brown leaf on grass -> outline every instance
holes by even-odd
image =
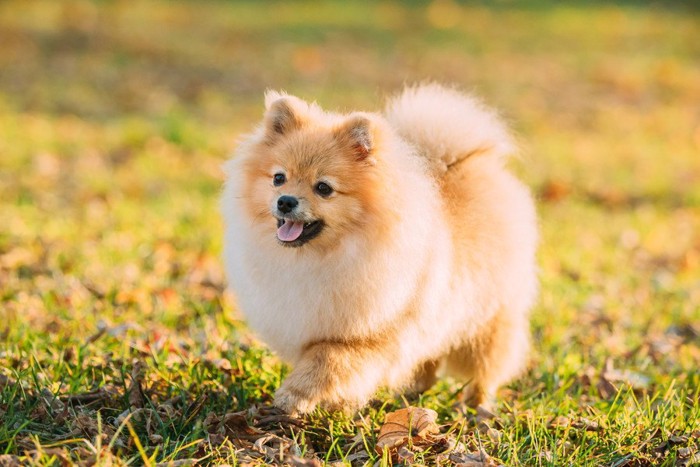
[[[558,416],[549,422],[549,428],[565,428],[572,427],[578,429],[582,429],[586,431],[597,431],[601,429],[601,428],[598,422],[582,417],[575,419],[570,418],[565,416]]]
[[[61,412],[65,409],[65,404],[50,391],[46,388],[41,390],[40,394],[42,401],[47,408],[54,414]]]
[[[463,452],[454,452],[450,454],[449,459],[454,465],[456,467],[495,467],[498,465],[485,451],[481,450],[480,451],[471,453]]]
[[[700,337],[700,323],[690,322],[683,323],[678,323],[668,327],[665,331],[665,334],[675,336],[677,336],[683,340],[683,342],[698,342],[698,338]]]
[[[572,187],[565,182],[558,180],[547,180],[540,188],[539,195],[542,200],[549,202],[554,202],[559,201],[567,197],[572,192]]]
[[[130,408],[125,410],[116,417],[114,424],[117,427],[124,423],[127,419],[138,422],[144,422],[148,425],[146,427],[149,432],[152,425],[153,421],[156,416],[156,411],[152,409],[148,408],[138,408],[134,409]]]
[[[107,466],[119,466],[123,464],[116,455],[111,452],[105,443],[100,451],[96,452],[86,446],[76,446],[70,449],[70,454],[73,461],[73,465],[80,467]],[[78,458],[78,462],[74,461]]]
[[[359,451],[346,457],[345,460],[353,465],[356,463],[364,465],[369,458],[370,458],[369,453],[363,449]]]
[[[497,414],[490,410],[486,407],[480,404],[476,409],[476,419],[477,423],[485,422],[499,424],[502,423]]]
[[[290,434],[290,429],[303,429],[306,425],[303,419],[291,416],[282,410],[275,407],[262,406],[262,407],[253,406],[248,410],[248,414],[256,428],[266,431],[271,431],[277,434]]]
[[[571,426],[572,422],[572,421],[569,417],[563,416],[560,415],[550,421],[549,426],[551,428],[565,428]]]
[[[293,467],[320,467],[323,465],[319,459],[313,458],[302,458],[295,456],[289,457],[289,461]]]
[[[394,458],[400,447],[406,445],[410,442],[414,445],[431,444],[430,435],[439,433],[439,428],[435,422],[437,418],[437,414],[434,410],[415,407],[408,407],[387,414],[383,425],[380,429],[375,449],[381,455],[385,448],[390,449]]]
[[[191,402],[185,410],[184,412],[187,416],[189,421],[195,418],[202,410],[206,403],[208,399],[207,394],[202,395],[204,396],[199,397]]]
[[[5,387],[14,385],[15,383],[12,379],[7,376],[3,375],[0,374],[0,390],[5,388]]]
[[[608,187],[609,188],[596,190],[592,189],[586,190],[582,194],[588,202],[608,208],[626,208],[638,206],[651,200],[640,195],[626,192],[616,188]]]
[[[693,452],[687,448],[682,448],[678,450],[678,454],[679,458],[676,462],[676,466],[681,467],[687,467],[700,465],[700,452]],[[683,452],[680,451],[683,449]]]
[[[91,344],[95,342],[99,339],[104,335],[106,334],[108,328],[102,327],[98,329],[98,331],[86,339],[85,344]]]
[[[479,432],[480,433],[487,436],[491,441],[497,444],[499,443],[502,437],[502,433],[500,430],[493,427],[494,424],[502,428],[503,427],[502,422],[496,415],[490,412],[491,416],[492,417],[488,418],[480,417],[479,412],[478,408],[476,417],[474,417],[474,421],[476,421],[476,427]]]
[[[173,460],[159,463],[155,464],[155,467],[176,467],[193,466],[198,465],[198,459],[181,459],[179,460]]]
[[[36,447],[34,440],[30,435],[23,434],[16,437],[14,441],[20,452],[30,451]]]
[[[272,434],[266,434],[256,440],[253,444],[253,449],[265,455],[268,460],[272,462],[282,461],[286,456],[293,444],[292,440]]]
[[[232,366],[230,360],[223,358],[220,358],[209,361],[214,368],[216,368],[224,372],[230,374],[232,371]]]
[[[596,390],[597,388],[599,394],[602,399],[610,399],[614,397],[618,392],[618,388],[611,382],[601,375],[596,385]]]
[[[13,455],[6,454],[2,454],[0,457],[0,467],[18,467],[22,465],[20,461],[20,457]]]
[[[569,455],[573,452],[574,448],[574,446],[571,442],[563,440],[561,440],[561,439],[557,441],[556,445],[561,451],[564,456],[568,456]]]
[[[415,454],[405,446],[402,446],[398,449],[396,457],[398,461],[405,464],[407,463],[409,464],[414,462],[415,458]]]
[[[181,412],[176,406],[184,400],[181,396],[177,396],[167,400],[162,403],[156,408],[156,412],[163,418],[168,420],[181,417]]]
[[[580,417],[572,423],[573,428],[582,429],[586,431],[599,431],[601,428],[600,424],[597,422],[584,417]]]
[[[43,457],[54,457],[57,462],[50,465],[60,465],[64,467],[68,467],[73,465],[70,454],[66,449],[60,448],[42,448],[41,451],[33,450],[26,454],[32,457],[33,462],[29,462],[21,465],[34,464],[41,465],[39,461]]]
[[[493,428],[489,428],[486,432],[486,434],[491,441],[495,444],[498,445],[502,439],[503,435],[502,431]]]
[[[264,434],[263,431],[249,425],[246,419],[246,411],[225,414],[221,421],[221,426],[225,428],[226,432],[237,437],[257,438]]]
[[[271,425],[282,425],[280,426],[288,425],[286,426],[292,425],[298,428],[304,428],[306,423],[302,420],[285,414],[280,414],[278,415],[273,415],[265,416],[255,420],[255,426],[261,428]]]
[[[648,377],[639,373],[627,370],[615,369],[611,358],[606,359],[597,384],[597,388],[601,397],[607,399],[614,397],[622,386],[626,386],[631,388],[636,392],[641,392],[647,390],[650,385],[650,381]]]
[[[240,464],[254,463],[258,465],[261,460],[277,465],[289,460],[288,454],[298,454],[298,449],[291,439],[264,432],[248,425],[245,412],[230,413],[221,417],[213,413],[208,414],[203,424],[205,428],[209,433],[208,440],[209,445],[217,446],[218,450],[231,450]],[[204,444],[203,448],[205,453],[208,448]]]
[[[105,405],[109,402],[118,398],[119,396],[119,392],[114,386],[106,385],[96,390],[83,393],[65,395],[60,398],[64,403],[71,404],[87,405],[99,402],[102,403],[99,405]]]
[[[228,413],[223,416],[219,416],[212,412],[206,417],[203,423],[206,430],[210,433],[218,433],[236,439],[250,440],[254,441],[266,435],[265,432],[249,425],[246,417],[247,411],[236,412]]]
[[[684,435],[671,435],[668,439],[669,443],[674,444],[679,444],[684,445],[688,442],[689,438],[688,436]]]
[[[203,455],[207,452],[207,448],[206,444],[210,444],[210,445],[218,448],[229,440],[223,435],[216,433],[209,433],[206,441],[200,441],[200,449],[199,454]]]
[[[144,376],[144,368],[145,366],[141,360],[137,360],[132,368],[130,385],[127,391],[129,404],[132,409],[144,408],[145,404],[145,398],[142,387],[142,383]]]
[[[82,436],[91,440],[98,436],[101,436],[103,440],[108,442],[110,438],[114,435],[115,431],[111,426],[104,424],[100,427],[97,422],[97,418],[86,414],[77,414],[76,416],[68,420],[68,425],[71,430],[71,435],[76,436]]]

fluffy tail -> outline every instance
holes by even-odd
[[[407,88],[398,96],[390,100],[385,111],[386,118],[398,132],[400,136],[415,146],[421,154],[429,160],[431,166],[439,173],[443,172],[468,158],[477,154],[501,160],[515,151],[515,145],[507,129],[495,113],[476,99],[453,89],[436,84],[427,84]]]

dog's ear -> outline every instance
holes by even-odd
[[[266,110],[264,120],[267,135],[273,139],[279,136],[300,128],[306,123],[306,114],[308,110],[308,104],[294,96],[283,94],[273,91],[268,91],[265,96]]]
[[[373,164],[374,160],[373,155],[375,151],[375,126],[370,117],[364,114],[358,113],[350,116],[348,120],[335,130],[336,137],[341,144],[348,149],[357,161],[364,161]]]

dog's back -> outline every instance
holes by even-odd
[[[472,156],[485,156],[491,159],[502,161],[515,151],[515,146],[509,133],[496,114],[475,98],[462,93],[454,89],[435,84],[427,84],[407,88],[399,95],[388,102],[385,111],[386,118],[402,138],[414,145],[420,155],[428,159],[430,166],[438,176]]]
[[[515,375],[524,367],[529,339],[528,312],[535,298],[537,287],[535,260],[537,234],[534,204],[527,188],[505,168],[507,157],[516,151],[513,141],[507,129],[494,112],[472,97],[435,83],[407,89],[387,105],[386,117],[399,135],[413,145],[418,154],[426,159],[442,195],[444,215],[452,234],[453,252],[452,278],[453,284],[448,313],[466,317],[459,342],[454,342],[452,351],[445,359],[447,372],[474,381],[469,394],[472,403],[479,404],[495,392],[495,388]],[[473,290],[477,297],[470,297],[468,289]],[[475,311],[480,319],[473,320]]]

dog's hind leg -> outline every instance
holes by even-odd
[[[498,314],[475,335],[466,341],[464,345],[452,351],[446,358],[446,373],[469,382],[462,395],[462,400],[472,407],[486,405],[490,402],[499,386],[518,375],[525,367],[529,344],[529,326],[525,315],[502,312]]]

